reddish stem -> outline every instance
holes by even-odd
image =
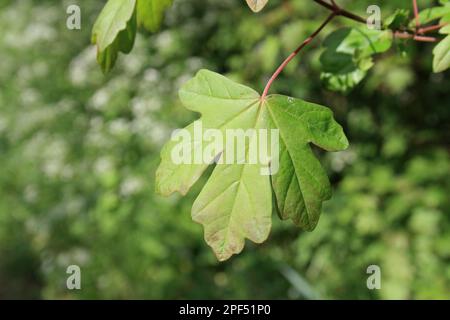
[[[313,1],[324,7],[332,11],[337,15],[345,17],[358,22],[366,24],[367,23],[366,19],[353,13],[341,8],[337,5],[335,1],[334,0],[332,5],[328,3],[323,0],[315,0]]]
[[[436,25],[420,28],[418,31],[419,34],[423,34],[436,30],[440,29],[445,26],[449,24],[447,23],[443,23],[441,24]]]
[[[413,40],[424,42],[436,42],[437,40],[437,39],[433,37],[429,37],[423,36],[414,35]]]
[[[271,77],[267,83],[261,96],[261,100],[265,99],[269,91],[271,86],[275,80],[283,70],[296,55],[315,38],[332,19],[336,16],[343,16],[352,20],[363,23],[366,23],[366,19],[356,15],[339,7],[335,1],[331,0],[331,4],[323,0],[314,0],[315,2],[332,11],[332,12],[324,22],[320,25],[318,29],[311,34],[301,45],[284,60]],[[418,11],[417,0],[413,0],[414,12],[416,23],[416,33],[411,33],[407,31],[394,31],[394,37],[404,39],[411,39],[422,42],[436,42],[437,38],[418,35],[434,30],[438,29],[446,24],[435,26],[420,28],[419,9]]]
[[[411,34],[407,32],[396,31],[394,34],[394,37],[402,39],[412,39],[416,41],[423,42],[436,42],[437,40],[437,39],[433,37],[421,36],[415,34]]]
[[[337,14],[336,12],[332,12],[328,17],[319,27],[316,31],[315,31],[293,52],[286,58],[271,77],[268,82],[265,88],[261,97],[261,100],[264,100],[267,95],[269,90],[271,86],[274,81],[287,65],[296,55],[316,37],[322,30]]]
[[[417,0],[413,0],[414,14],[416,22],[416,30],[420,28],[419,9],[418,11],[418,9]]]
[[[358,22],[366,24],[367,22],[365,18],[361,17],[339,7],[334,0],[332,2],[332,4],[328,3],[323,0],[312,0],[315,2],[333,12],[337,15],[345,17]],[[412,39],[418,41],[423,41],[428,42],[435,41],[435,39],[430,37],[426,37],[416,36],[418,31],[417,32],[417,28],[414,32],[408,30],[404,31],[394,31],[394,36],[399,38],[408,39]]]

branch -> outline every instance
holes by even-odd
[[[315,0],[313,1],[324,7],[334,12],[335,12],[335,14],[339,16],[343,16],[355,21],[366,24],[367,20],[366,19],[362,17],[352,13],[338,6],[334,0],[332,1],[333,5],[328,3],[323,0]]]
[[[287,65],[296,55],[316,37],[323,29],[337,14],[336,12],[332,12],[328,17],[318,28],[318,29],[311,34],[299,47],[286,58],[271,77],[268,82],[265,88],[261,97],[261,100],[264,100],[267,95],[269,90],[271,86],[274,81]]]
[[[427,37],[418,35],[434,30],[439,29],[438,25],[425,28],[418,29],[413,31],[407,30],[393,30],[393,36],[397,38],[404,39],[412,39],[419,42],[434,42],[438,39],[431,37]],[[315,2],[340,16],[342,16],[361,23],[367,24],[367,20],[360,16],[354,14],[338,6],[334,0],[331,0],[332,4],[328,3],[323,0],[312,0]],[[415,11],[416,23],[420,28],[420,24],[418,12],[417,1],[413,0]]]
[[[412,39],[416,41],[423,42],[436,42],[437,40],[437,39],[433,37],[421,36],[416,34],[412,34],[404,31],[396,31],[394,32],[394,36],[395,38],[404,39]]]
[[[417,0],[413,0],[414,16],[415,16],[416,24],[416,32],[420,27],[419,11],[418,9]]]
[[[323,0],[313,0],[313,1],[332,12],[324,22],[304,41],[301,44],[298,48],[287,57],[270,78],[265,87],[261,97],[261,102],[265,99],[269,91],[272,84],[283,70],[296,55],[315,38],[334,17],[338,16],[342,16],[355,21],[366,24],[367,20],[364,18],[346,10],[337,5],[336,0],[330,0],[331,4]],[[412,39],[416,41],[427,42],[436,42],[437,38],[420,35],[433,30],[439,29],[443,25],[420,28],[420,21],[418,11],[417,0],[413,0],[414,9],[416,20],[416,29],[414,33],[408,31],[392,30],[394,38],[407,39]]]
[[[419,34],[423,34],[440,29],[443,27],[448,25],[448,23],[441,23],[443,24],[434,25],[426,27],[420,28],[419,29],[417,32]]]

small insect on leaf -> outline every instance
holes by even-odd
[[[251,9],[252,11],[257,12],[261,11],[266,5],[268,2],[268,0],[246,0],[246,1],[248,5]]]

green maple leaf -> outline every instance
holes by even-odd
[[[115,64],[119,52],[128,53],[131,51],[134,45],[137,25],[135,8],[136,4],[136,0],[109,0],[102,10],[94,25],[92,32],[92,43],[97,44],[97,60],[101,67],[104,73],[109,72]]]
[[[433,21],[434,20],[439,19],[449,14],[450,12],[450,2],[445,1],[441,1],[441,6],[437,6],[429,8],[427,8],[423,10],[419,13],[419,20],[421,25],[424,25],[429,23]],[[414,27],[416,23],[416,19],[414,18],[410,21],[409,25],[410,27]]]
[[[408,21],[410,16],[410,11],[407,9],[396,9],[394,13],[386,18],[384,21],[384,26],[392,30],[399,30],[399,29],[408,25]]]
[[[173,152],[180,143],[172,140],[166,144],[161,153],[161,163],[156,174],[156,191],[164,196],[177,191],[184,195],[214,160],[219,160],[212,174],[193,204],[192,213],[193,220],[203,225],[205,230],[205,240],[213,249],[219,260],[225,260],[244,249],[245,237],[257,243],[265,241],[269,234],[271,226],[272,202],[272,189],[276,198],[277,210],[282,219],[291,219],[298,225],[312,231],[317,223],[323,201],[329,199],[331,192],[329,181],[323,169],[309,147],[309,143],[313,143],[327,150],[333,151],[346,149],[348,142],[341,127],[333,118],[332,113],[328,108],[289,97],[278,95],[271,95],[263,99],[252,89],[234,82],[218,74],[202,69],[196,76],[182,87],[179,94],[181,100],[185,107],[202,115],[200,119],[185,128],[189,138],[183,140],[182,149],[194,156],[201,153],[204,141],[195,137],[194,128],[201,122],[204,129],[219,129],[222,133],[229,129],[278,129],[280,141],[278,150],[271,150],[271,156],[279,153],[280,165],[278,172],[271,177],[260,173],[268,166],[274,169],[274,161],[261,161],[256,164],[219,162],[228,157],[228,149],[215,150],[205,158],[203,163],[175,164],[172,159]],[[250,145],[255,136],[249,136],[245,143],[245,161],[249,158]]]

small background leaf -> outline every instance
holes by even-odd
[[[437,44],[433,51],[434,58],[433,61],[433,70],[435,73],[442,72],[449,68],[450,66],[450,35],[446,37]]]
[[[137,18],[138,26],[142,26],[150,32],[154,32],[158,30],[160,26],[163,19],[165,9],[169,7],[172,4],[173,0],[137,0]]]
[[[392,32],[388,30],[385,31],[373,30],[365,28],[343,28],[334,32],[327,37],[324,42],[325,51],[321,55],[320,60],[323,67],[321,78],[328,89],[344,93],[348,92],[362,80],[373,65],[372,58],[373,55],[387,51],[392,46]]]
[[[136,33],[136,14],[135,12],[136,0],[109,0],[101,12],[94,25],[92,33],[92,42],[97,45],[97,60],[101,67],[104,73],[108,73],[115,64],[119,52],[128,53],[133,49]]]
[[[252,11],[257,12],[261,11],[266,5],[268,2],[268,0],[246,0],[246,1],[248,5],[251,9]]]

